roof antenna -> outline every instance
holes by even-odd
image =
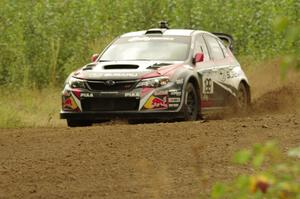
[[[169,21],[160,21],[159,26],[159,28],[164,29],[169,29],[168,22]]]

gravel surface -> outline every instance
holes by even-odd
[[[272,114],[256,114],[246,117],[236,117],[219,120],[188,122],[145,124],[132,125],[124,124],[106,124],[85,128],[44,128],[22,129],[0,129],[0,198],[199,198],[201,193],[207,193],[216,181],[229,180],[243,172],[252,172],[246,168],[236,167],[231,160],[235,151],[250,146],[255,143],[262,143],[268,140],[277,140],[285,151],[300,144],[300,115],[288,113],[274,113]]]

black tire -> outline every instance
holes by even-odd
[[[128,124],[139,124],[150,123],[154,123],[160,120],[154,119],[128,119]]]
[[[185,121],[194,121],[198,119],[199,109],[199,98],[197,94],[196,90],[193,84],[192,83],[188,83],[185,89],[184,104],[184,117]]]
[[[235,108],[237,111],[242,113],[247,111],[249,107],[249,94],[244,83],[241,83],[239,86],[236,99],[236,103]]]
[[[67,119],[67,125],[70,127],[82,127],[91,126],[92,124],[92,122],[90,121],[83,120],[79,120]]]
[[[128,119],[127,122],[128,120],[128,124],[139,124],[143,123],[143,120],[137,119]]]

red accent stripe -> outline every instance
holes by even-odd
[[[212,107],[213,105],[213,101],[209,101],[205,100],[207,101],[201,101],[201,107]]]
[[[78,89],[73,89],[72,91],[75,96],[79,99],[80,99],[80,90]]]

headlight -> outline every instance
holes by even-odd
[[[71,87],[69,88],[86,88],[85,84],[85,80],[78,79],[73,77],[70,77],[68,81],[67,80],[67,84]]]
[[[155,88],[163,86],[168,84],[170,81],[168,77],[156,77],[158,78],[153,78],[145,79],[139,82],[136,87],[138,88],[145,87]]]

